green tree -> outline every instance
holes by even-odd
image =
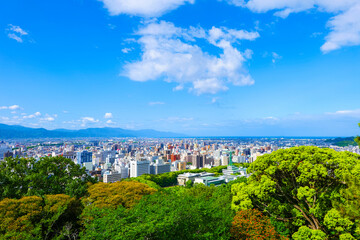
[[[30,167],[35,163],[35,159],[17,158],[7,158],[0,162],[0,200],[4,198],[20,198],[23,196],[25,196],[28,191],[30,182],[28,176],[32,174],[34,170]]]
[[[347,188],[345,177],[349,175],[359,177],[359,172],[360,166],[359,155],[346,152],[339,152],[329,149],[322,149],[315,147],[296,147],[284,150],[279,150],[271,154],[260,156],[248,169],[248,173],[252,174],[249,178],[247,183],[233,184],[232,191],[234,195],[232,205],[234,210],[256,208],[266,213],[278,221],[284,222],[291,233],[295,233],[301,226],[306,226],[312,230],[318,230],[316,233],[322,232],[330,237],[337,238],[342,234],[341,231],[332,231],[330,225],[323,223],[325,219],[332,219],[335,217],[333,209],[333,203],[342,201],[342,197],[339,190]]]
[[[182,239],[202,239],[206,240],[217,239],[230,239],[230,227],[234,213],[231,209],[231,194],[230,189],[225,186],[213,187],[207,187],[203,185],[198,185],[188,189],[180,187],[167,188],[150,195],[144,196],[133,208],[127,209],[120,206],[114,210],[107,208],[92,208],[86,215],[85,230],[82,234],[81,239]]]
[[[120,206],[127,208],[133,207],[142,197],[146,195],[152,194],[157,191],[145,184],[134,181],[122,181],[120,182],[110,183],[106,183],[100,182],[93,185],[89,187],[88,192],[88,197],[81,199],[85,207],[92,208],[96,207],[99,208],[106,208],[115,209]]]
[[[57,195],[47,195],[43,197],[35,196],[24,197],[20,199],[5,199],[0,202],[0,239],[39,239],[68,238],[75,233],[77,235],[79,227],[78,222],[81,211],[81,207],[76,199],[64,194],[59,194]],[[69,228],[71,233],[64,231],[64,229]]]
[[[336,217],[339,219],[344,219],[343,221],[347,219],[353,222],[354,224],[352,227],[354,232],[354,236],[360,239],[360,182],[359,178],[352,176],[347,176],[346,180],[348,188],[340,190],[340,192],[344,200],[341,202],[335,202],[334,204],[336,209],[341,216]],[[342,228],[342,224],[338,224],[334,227],[338,228]]]
[[[358,144],[360,147],[360,136],[357,136],[355,139],[355,140]],[[359,126],[360,128],[360,123],[358,124]]]
[[[85,173],[85,169],[76,164],[72,160],[59,156],[57,157],[44,157],[37,161],[31,158],[8,158],[0,163],[0,199],[7,198],[20,198],[24,196],[33,196],[31,195],[43,196],[47,194],[67,194],[71,196],[80,197],[86,193],[88,187],[87,183],[93,183],[97,181]]]
[[[186,188],[190,188],[194,185],[193,184],[192,180],[187,180],[189,181],[186,181],[185,186]]]

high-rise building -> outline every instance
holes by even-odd
[[[221,165],[228,165],[229,163],[229,157],[227,156],[222,156],[221,159]]]
[[[11,152],[13,150],[3,142],[0,142],[0,161],[4,160],[4,156],[7,152]]]
[[[186,162],[185,161],[181,161],[177,163],[177,167],[178,171],[186,170]]]
[[[9,151],[5,153],[4,154],[4,158],[8,158],[13,157],[13,152]]]
[[[157,160],[155,164],[150,165],[150,174],[160,174],[168,172],[170,172],[171,166],[169,163],[165,163],[161,160]]]
[[[92,162],[92,152],[84,151],[80,151],[82,152],[77,152],[76,157],[77,164],[80,164],[81,165],[86,162]]]
[[[143,159],[139,161],[130,161],[130,177],[136,177],[140,176],[144,174],[150,174],[150,161],[148,161]]]

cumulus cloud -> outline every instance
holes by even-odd
[[[45,121],[54,121],[55,119],[56,118],[52,117],[48,116],[50,117],[41,118],[40,120]]]
[[[251,10],[251,11],[261,13],[269,11],[275,11],[274,15],[284,18],[286,18],[289,14],[315,9],[322,12],[326,12],[334,14],[327,24],[327,26],[331,31],[325,38],[326,42],[321,46],[321,50],[325,53],[347,46],[360,45],[360,2],[357,0],[335,0],[331,1],[327,0],[271,0],[273,1],[265,0],[251,0],[247,1],[243,0],[225,0],[230,4],[241,7],[245,7]]]
[[[108,10],[111,15],[115,15],[124,14],[141,16],[148,17],[153,17],[160,16],[167,12],[175,9],[182,5],[188,3],[193,4],[195,0],[129,0],[99,0],[104,3],[104,7],[108,9]]]
[[[105,113],[104,118],[108,119],[113,117],[112,113]]]
[[[90,117],[85,117],[81,118],[81,121],[84,123],[96,123],[100,121],[95,119],[96,118]]]
[[[28,32],[27,32],[21,28],[21,27],[10,24],[9,24],[7,29],[6,29],[8,33],[8,37],[15,40],[20,43],[23,42],[22,36],[27,35],[28,35]]]
[[[24,114],[23,119],[31,119],[41,116],[41,113],[39,112],[35,112],[34,114],[29,115],[25,115]]]
[[[132,80],[142,82],[152,80],[156,80],[161,78],[168,82],[174,82],[179,84],[174,90],[181,90],[186,86],[190,85],[189,90],[197,94],[209,93],[214,94],[220,91],[226,91],[229,83],[238,86],[251,85],[255,82],[248,73],[246,66],[244,64],[251,56],[252,50],[239,51],[233,44],[241,40],[254,40],[260,36],[257,32],[248,32],[248,31],[214,27],[209,30],[191,27],[187,29],[176,27],[173,23],[162,21],[160,22],[153,22],[146,25],[137,32],[140,37],[137,42],[142,45],[142,60],[125,65],[123,74]],[[218,56],[211,55],[203,50],[197,44],[197,40],[205,40],[210,44],[220,49],[223,52]]]
[[[8,109],[13,110],[21,109],[20,108],[20,106],[18,105],[11,105],[13,106],[9,106]]]

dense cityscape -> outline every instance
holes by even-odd
[[[62,156],[85,168],[89,175],[97,178],[106,183],[120,181],[127,178],[138,177],[144,174],[159,174],[178,171],[200,169],[210,169],[214,167],[232,165],[232,163],[238,163],[244,166],[255,161],[260,156],[271,153],[279,149],[284,149],[299,146],[314,146],[333,149],[337,151],[347,151],[360,154],[359,147],[351,145],[342,147],[329,143],[326,138],[197,138],[175,139],[128,138],[120,139],[99,139],[51,140],[24,140],[1,142],[0,149],[1,160],[7,157],[22,157],[39,159],[45,156]],[[247,176],[245,167],[235,169],[225,176],[212,179],[214,183],[221,184],[237,178],[229,175],[239,172],[239,176]],[[197,174],[190,175],[182,174],[181,177],[203,184],[209,175],[204,176]],[[179,179],[183,186],[185,182]],[[206,182],[208,186],[212,182]]]

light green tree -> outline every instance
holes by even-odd
[[[291,233],[302,231],[295,235],[299,240],[310,228],[311,235],[315,239],[324,235],[331,237],[337,238],[342,234],[352,231],[350,226],[353,222],[346,218],[339,216],[333,208],[333,202],[340,202],[344,200],[340,193],[340,189],[345,189],[347,186],[345,178],[350,175],[359,178],[360,174],[360,155],[354,154],[347,152],[339,152],[329,149],[323,149],[315,147],[297,147],[293,148],[279,150],[271,154],[264,155],[258,158],[247,170],[251,175],[248,180],[247,184],[243,183],[233,185],[232,190],[233,195],[232,208],[235,210],[256,208],[261,210],[274,219],[284,222]]]

